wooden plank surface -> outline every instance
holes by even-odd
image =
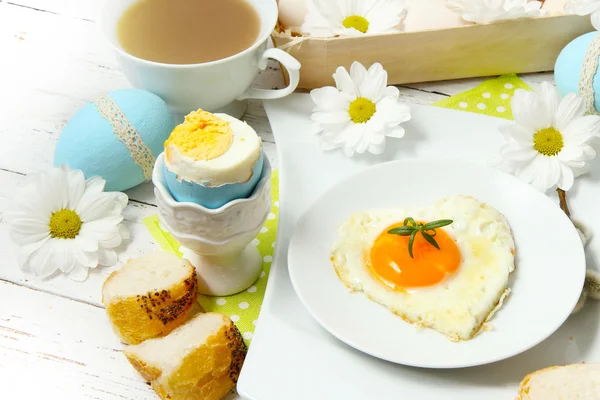
[[[108,324],[103,309],[6,282],[0,282],[0,361],[0,382],[12,388],[20,388],[19,399],[54,398],[61,392],[64,399],[93,399],[112,400],[152,398],[152,391],[129,364],[121,353],[121,345]]]
[[[2,213],[9,207],[15,189],[22,185],[27,174],[52,166],[54,148],[63,126],[79,108],[102,92],[130,87],[120,71],[108,47],[101,38],[95,22],[103,2],[99,0],[0,0],[0,47],[5,55],[0,60],[0,225],[0,377],[4,393],[19,399],[42,398],[83,399],[156,399],[148,387],[120,354],[121,345],[110,330],[100,303],[101,284],[114,268],[100,268],[93,271],[86,282],[76,283],[63,276],[40,280],[20,270],[15,261],[15,245],[9,240],[8,227]],[[126,259],[156,249],[157,245],[142,223],[142,218],[156,213],[152,184],[144,184],[127,192],[131,200],[123,215],[133,237],[123,245],[119,255],[120,264]],[[428,104],[474,87],[484,79],[402,85],[400,89],[402,100],[409,103]],[[277,167],[276,148],[268,121],[260,102],[252,101],[244,118],[262,137],[266,154]],[[257,79],[257,86],[266,88],[281,87],[283,78],[274,64]],[[551,74],[538,74],[522,77],[530,84],[552,79]]]

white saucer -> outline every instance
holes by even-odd
[[[585,258],[581,242],[571,222],[550,198],[510,175],[476,164],[454,161],[423,159],[385,163],[367,169],[343,181],[329,190],[307,210],[295,226],[288,253],[288,262],[291,281],[299,298],[316,320],[335,337],[364,353],[399,364],[429,368],[458,368],[492,363],[524,352],[547,338],[563,324],[579,299],[585,276]],[[361,293],[351,293],[338,278],[329,260],[331,246],[336,238],[338,225],[354,212],[371,208],[409,206],[427,206],[444,197],[458,194],[469,195],[489,204],[505,215],[513,230],[517,251],[516,270],[511,276],[512,293],[492,320],[493,330],[483,332],[472,340],[455,343],[431,329],[419,329],[407,323]]]

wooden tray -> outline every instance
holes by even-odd
[[[299,43],[290,46],[286,50],[302,63],[300,88],[309,89],[333,84],[332,75],[338,66],[349,68],[353,61],[358,61],[367,66],[379,61],[388,72],[388,84],[433,81],[505,74],[550,71],[554,69],[554,64],[559,53],[570,41],[583,34],[594,30],[588,16],[563,15],[509,21],[485,25],[472,25],[440,30],[408,32],[347,38],[306,38]],[[279,33],[273,35],[275,46],[284,48],[297,38]]]

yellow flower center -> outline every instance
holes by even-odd
[[[51,238],[73,239],[78,235],[82,225],[81,219],[75,211],[67,209],[63,209],[52,213],[49,224]]]
[[[537,132],[534,136],[534,148],[537,152],[546,156],[555,156],[561,151],[564,146],[563,135],[553,127],[549,127],[541,130]]]
[[[348,29],[353,28],[363,33],[367,33],[369,26],[369,22],[366,18],[356,15],[345,18],[343,22],[343,26]]]
[[[350,104],[348,111],[351,119],[355,123],[365,123],[370,120],[376,111],[376,104],[370,100],[363,97],[359,97]]]

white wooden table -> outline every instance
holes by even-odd
[[[102,40],[95,22],[103,1],[99,0],[0,0],[0,166],[0,394],[0,398],[31,399],[36,397],[55,399],[152,399],[157,397],[121,354],[121,345],[110,329],[101,302],[101,284],[114,268],[96,269],[84,283],[76,283],[61,275],[49,280],[40,280],[21,271],[16,264],[14,244],[9,239],[7,224],[2,215],[8,206],[16,187],[23,183],[25,175],[52,166],[54,147],[63,126],[80,107],[100,93],[130,86],[119,70],[109,48]],[[133,238],[121,251],[119,261],[157,249],[157,245],[142,223],[142,219],[157,212],[150,183],[128,191],[130,202],[124,214]],[[472,79],[459,81],[405,85],[400,87],[401,98],[410,103],[427,104],[474,87],[484,79]],[[266,153],[276,168],[277,162],[276,147],[261,102],[252,102],[244,118],[262,137]],[[259,85],[273,88],[281,84],[281,75],[274,67],[261,74]],[[552,79],[552,73],[521,76],[529,84]]]

